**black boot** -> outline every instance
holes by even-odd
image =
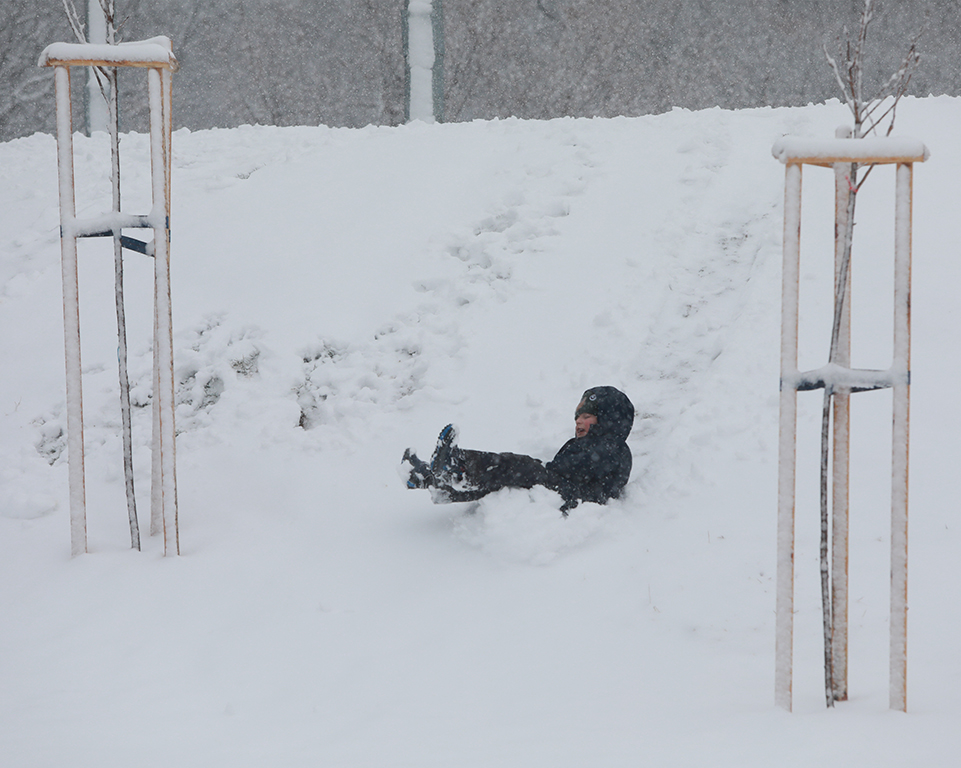
[[[463,469],[460,465],[458,447],[454,444],[457,436],[457,430],[454,425],[449,424],[440,432],[430,465],[430,470],[438,485],[449,486],[463,478]]]
[[[402,463],[410,468],[407,484],[408,489],[422,489],[427,488],[433,485],[434,479],[429,466],[423,461],[419,459],[411,449],[407,449],[404,453]]]

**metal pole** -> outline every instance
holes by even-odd
[[[405,0],[403,7],[402,43],[405,62],[405,120],[421,120],[425,122],[439,122],[443,120],[443,59],[444,51],[442,6],[439,0]]]
[[[92,136],[95,131],[107,132],[109,128],[109,113],[108,106],[101,91],[100,81],[97,76],[96,67],[87,67],[87,81],[85,91],[87,110],[87,135]],[[107,21],[99,0],[88,0],[87,7],[87,42],[91,44],[106,44],[108,40]]]
[[[781,369],[778,493],[775,703],[779,706],[790,711],[792,707],[794,564],[797,394],[796,386],[797,366],[800,233],[802,168],[800,164],[787,164],[786,169],[785,188],[782,285]]]

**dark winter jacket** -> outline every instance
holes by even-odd
[[[473,501],[504,488],[531,488],[537,484],[553,489],[563,497],[563,514],[582,501],[604,503],[613,498],[617,498],[629,479],[632,465],[632,455],[625,441],[631,430],[634,418],[634,407],[625,394],[612,387],[598,387],[586,391],[579,409],[596,415],[597,421],[584,437],[570,439],[546,465],[536,458],[512,453],[493,453],[453,447],[447,461],[451,463],[446,480],[431,476],[432,497],[436,503]]]
[[[584,397],[591,400],[591,412],[597,416],[597,421],[585,436],[569,440],[546,466],[550,479],[548,485],[558,491],[565,501],[564,509],[570,509],[582,501],[605,503],[610,499],[617,498],[629,479],[632,466],[632,456],[626,440],[633,426],[634,408],[628,397],[614,387],[596,387],[585,392]]]

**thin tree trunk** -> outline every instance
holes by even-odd
[[[825,694],[827,707],[834,707],[834,694],[833,679],[834,675],[833,652],[833,624],[829,552],[829,541],[830,513],[828,501],[829,448],[830,416],[833,392],[831,386],[825,384],[822,412],[821,440],[820,489],[821,530],[820,547],[820,569],[823,627]]]
[[[125,487],[132,548],[140,550],[141,546],[134,485],[130,390],[127,365],[127,345],[125,319],[123,280],[123,260],[120,230],[114,230],[115,298],[118,335],[118,361],[123,443]],[[120,213],[120,178],[119,123],[117,87],[117,68],[109,70],[108,80],[110,89],[110,124],[111,138],[113,211]]]
[[[826,382],[822,410],[820,480],[821,530],[820,559],[825,669],[825,692],[827,707],[834,707],[833,613],[832,609],[829,548],[830,517],[828,484],[829,470],[830,430],[830,412],[834,393],[832,384]],[[837,362],[840,334],[849,277],[857,187],[858,164],[852,163],[848,180],[849,190],[845,228],[840,234],[843,244],[842,257],[835,288],[834,312],[829,357],[829,363]],[[861,126],[855,125],[855,136]]]
[[[115,230],[113,239],[115,274],[115,298],[118,335],[118,369],[121,407],[125,486],[132,549],[141,550],[141,545],[134,484],[131,411],[129,394],[130,390],[127,363],[127,347],[123,283],[123,259],[120,230]],[[118,69],[114,67],[104,72],[109,91],[107,100],[111,141],[111,174],[113,211],[119,214],[121,210]],[[107,42],[112,45],[116,43],[116,27],[113,3],[101,1],[101,9],[105,19]]]

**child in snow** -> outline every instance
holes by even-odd
[[[528,456],[510,453],[493,453],[462,449],[456,445],[456,428],[451,424],[442,429],[430,464],[422,461],[409,449],[403,455],[403,465],[408,474],[407,487],[413,489],[429,488],[433,503],[472,501],[503,488],[529,488],[538,485],[557,491],[563,499],[562,513],[566,514],[581,501],[605,504],[611,498],[617,498],[629,479],[632,466],[632,455],[625,441],[633,427],[634,407],[626,395],[614,387],[605,386],[587,389],[575,411],[575,437],[568,441],[546,465],[539,460]]]

